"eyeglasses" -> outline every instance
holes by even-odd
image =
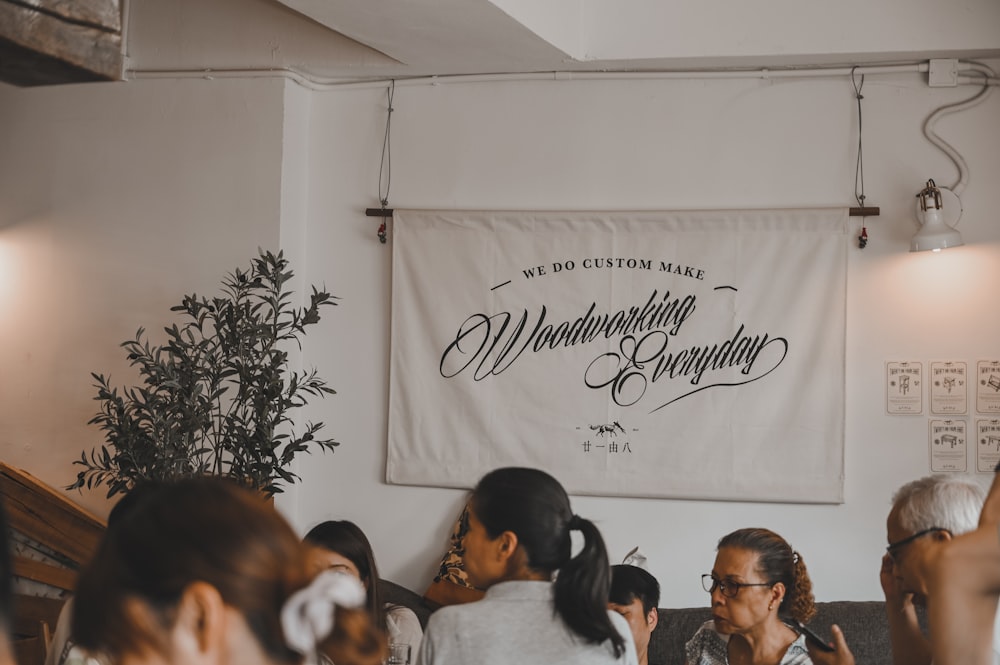
[[[910,536],[889,544],[886,548],[886,552],[894,562],[899,552],[908,545],[918,539],[926,535],[936,532],[944,532],[951,533],[949,529],[938,527],[931,527],[915,533]]]
[[[724,596],[730,598],[735,598],[742,587],[768,587],[773,586],[773,583],[742,583],[731,581],[721,580],[710,574],[704,574],[702,577],[702,585],[706,592],[712,593],[718,588]]]

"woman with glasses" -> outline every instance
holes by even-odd
[[[812,585],[802,558],[782,537],[762,527],[737,530],[725,536],[719,541],[715,563],[711,573],[703,576],[703,585],[710,594],[713,620],[704,624],[686,645],[686,665],[802,665],[811,663],[804,637],[783,620],[789,618],[805,624],[815,613]]]

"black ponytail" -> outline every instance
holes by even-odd
[[[584,541],[583,548],[577,556],[570,559],[559,571],[554,584],[554,601],[556,611],[573,631],[595,643],[611,640],[617,658],[626,650],[624,640],[612,623],[607,611],[610,586],[610,568],[605,545],[600,532],[593,522],[574,515],[569,527],[582,531]]]
[[[550,575],[558,570],[553,590],[555,611],[572,631],[591,643],[612,642],[616,658],[625,651],[625,641],[612,622],[607,609],[610,584],[610,569],[603,538],[594,523],[573,514],[566,492],[554,477],[537,469],[508,467],[492,471],[482,478],[473,492],[470,503],[472,510],[491,538],[495,538],[505,531],[514,532],[527,557],[527,567]],[[571,559],[571,529],[581,530],[584,539],[583,550]]]

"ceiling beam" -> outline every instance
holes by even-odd
[[[118,0],[33,0],[30,4],[21,0],[0,0],[0,80],[19,86],[31,86],[101,80],[117,80],[121,78],[122,50],[121,10]]]

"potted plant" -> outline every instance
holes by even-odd
[[[107,443],[81,455],[75,464],[84,467],[68,490],[107,485],[108,497],[130,490],[137,482],[206,474],[229,476],[268,495],[282,491],[281,486],[299,478],[287,468],[297,454],[315,447],[333,451],[339,442],[315,437],[324,423],[307,423],[297,429],[291,414],[311,399],[335,393],[314,370],[294,371],[289,367],[289,348],[300,344],[307,327],[320,321],[320,308],[338,303],[327,291],[313,288],[307,306],[293,307],[287,286],[293,275],[285,256],[261,250],[247,271],[236,269],[223,279],[221,295],[211,298],[189,295],[170,310],[180,313],[183,322],[166,327],[166,343],[152,346],[144,329],[140,327],[134,339],[121,343],[131,364],[137,368],[143,383],[118,391],[103,374],[93,374],[100,410],[90,422],[101,428]]]

